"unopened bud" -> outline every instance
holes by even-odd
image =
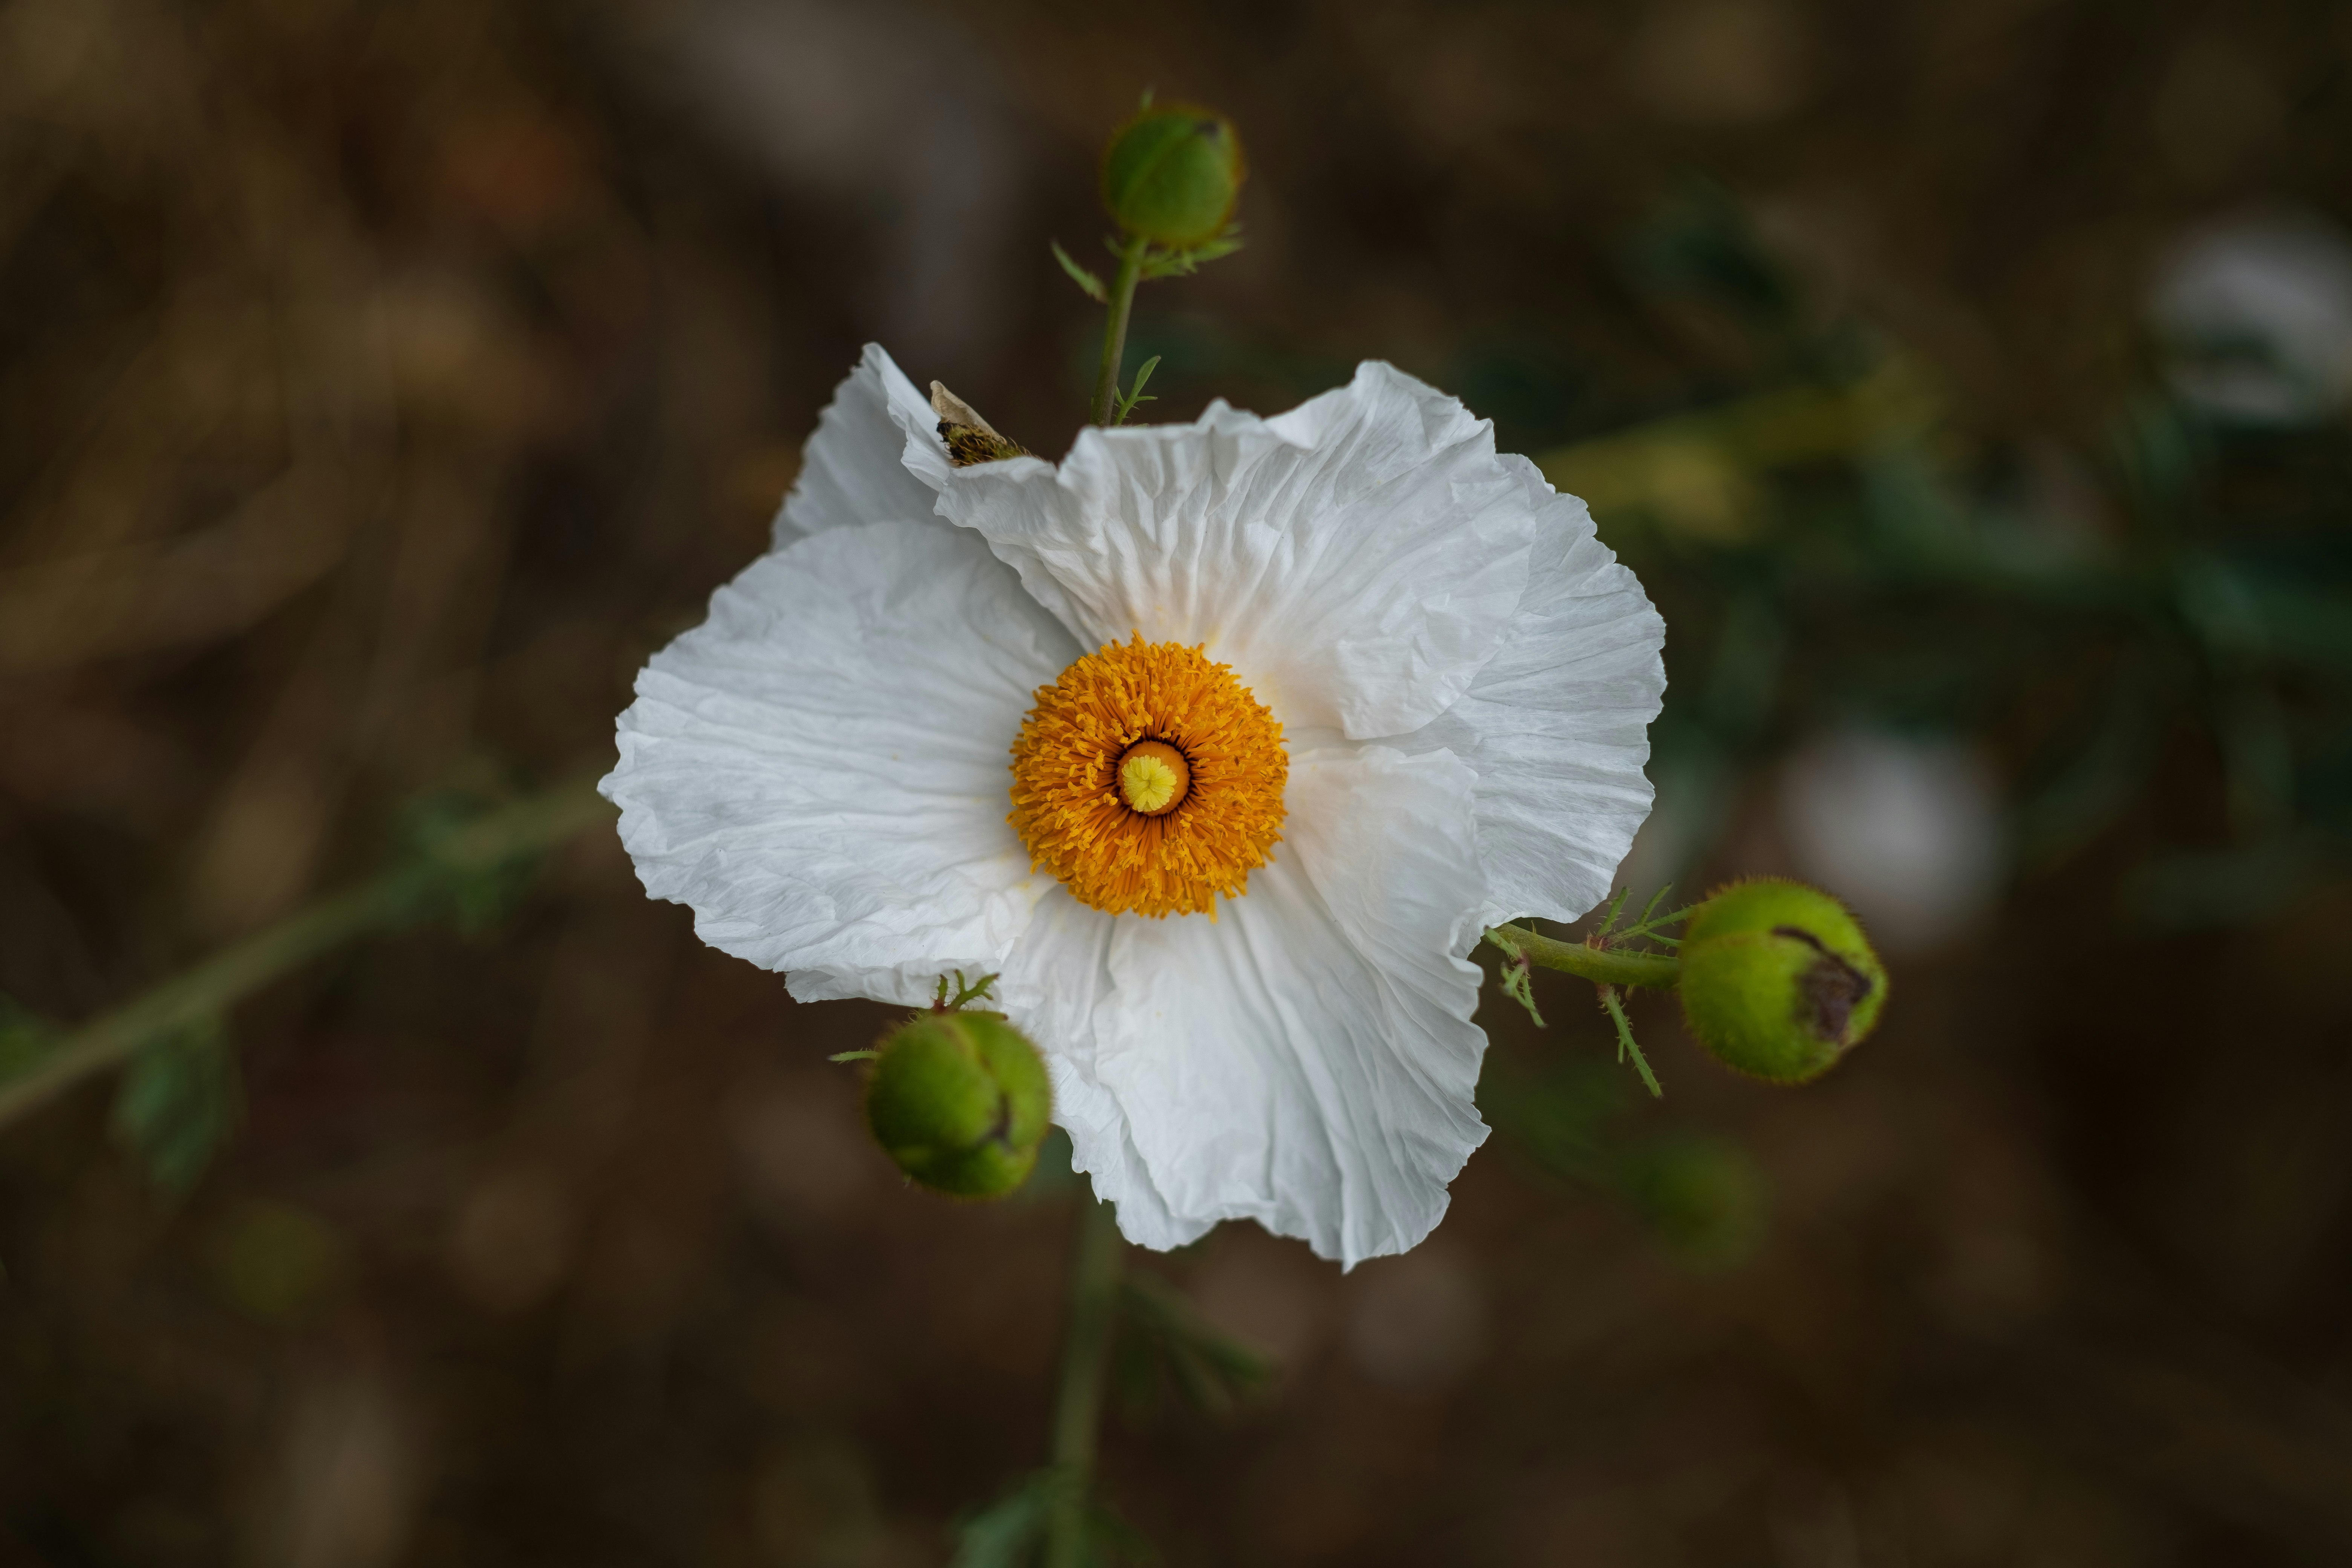
[[[1172,103],[1147,107],[1114,134],[1105,151],[1101,171],[1102,197],[1108,214],[1126,231],[1173,250],[1203,245],[1223,232],[1232,216],[1247,169],[1236,128],[1223,115],[1193,105]]]
[[[1801,1083],[1825,1071],[1874,1028],[1887,993],[1886,972],[1853,917],[1838,900],[1816,889],[1784,879],[1759,879],[1733,884],[1715,893],[1687,919],[1681,948],[1680,992],[1689,1030],[1715,1057],[1738,1070],[1780,1084]]]
[[[1020,1185],[1033,1167],[1050,1121],[1051,1089],[1045,1067],[1034,1047],[999,1016],[987,1012],[960,1011],[920,1014],[882,1043],[868,1082],[866,1111],[870,1130],[886,1152],[914,1181],[941,1193],[974,1199],[1003,1195]]]

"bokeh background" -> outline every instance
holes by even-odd
[[[1226,109],[1252,148],[1244,253],[1143,294],[1130,360],[1160,353],[1152,416],[1186,418],[1214,395],[1271,414],[1380,355],[1454,391],[1580,494],[1667,614],[1671,685],[1633,887],[1795,871],[1845,892],[1884,941],[1896,987],[1883,1031],[1828,1080],[1794,1093],[1731,1078],[1682,1038],[1669,1002],[1635,1007],[1667,1099],[1641,1097],[1579,986],[1541,985],[1549,1029],[1490,995],[1489,1142],[1427,1246],[1348,1274],[1245,1226],[1147,1267],[1276,1370],[1235,1409],[1192,1409],[1161,1375],[1130,1382],[1106,1441],[1112,1493],[1168,1564],[2194,1565],[2352,1561],[2352,10],[2290,0],[1802,0],[951,5],[912,0],[13,0],[0,10],[0,1070],[19,1071],[54,1035],[394,859],[419,801],[487,800],[600,764],[635,668],[757,552],[814,416],[868,338],[1046,453],[1076,428],[1098,321],[1045,250],[1095,255],[1094,151],[1146,86]],[[47,1565],[720,1564],[885,1568],[947,1562],[951,1525],[1042,1459],[1072,1188],[1066,1173],[984,1209],[910,1193],[858,1131],[856,1070],[825,1061],[887,1026],[880,1007],[791,1005],[777,979],[702,948],[599,830],[556,855],[500,920],[372,939],[254,995],[134,1104],[110,1075],[0,1127],[0,1559]]]

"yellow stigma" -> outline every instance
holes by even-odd
[[[1146,816],[1160,816],[1181,804],[1190,786],[1190,767],[1181,752],[1160,741],[1145,739],[1129,747],[1120,759],[1118,773],[1119,792],[1127,806]]]
[[[1083,902],[1108,912],[1146,914],[1212,912],[1216,895],[1242,896],[1251,869],[1267,864],[1283,820],[1287,763],[1280,726],[1223,666],[1209,661],[1200,649],[1172,643],[1145,645],[1139,632],[1128,645],[1110,644],[1068,667],[1051,687],[1042,687],[1013,747],[1012,823],[1032,855],[1033,868],[1049,870]]]

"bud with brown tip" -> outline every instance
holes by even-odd
[[[1889,988],[1884,966],[1849,910],[1822,890],[1783,879],[1755,879],[1722,888],[1688,916],[1681,946],[1680,992],[1689,1030],[1717,1058],[1738,1070],[1774,1082],[1794,1085],[1819,1076],[1872,1031]]]

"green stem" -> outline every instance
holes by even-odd
[[[1112,288],[1101,361],[1090,408],[1089,422],[1097,426],[1109,425],[1118,395],[1124,347],[1135,293],[1139,281],[1147,241],[1139,236],[1128,239]]]
[[[1679,961],[1674,955],[1618,951],[1555,941],[1514,924],[1490,929],[1486,937],[1506,953],[1540,966],[1569,973],[1600,984],[1671,988],[1679,983]]]
[[[1059,1479],[1046,1525],[1045,1568],[1079,1568],[1087,1560],[1087,1533],[1100,1415],[1125,1244],[1118,1229],[1112,1205],[1094,1200],[1089,1192],[1079,1200],[1071,1252],[1069,1290],[1060,1377],[1054,1418],[1052,1460]]]
[[[609,820],[610,809],[583,779],[488,815],[437,843],[427,856],[353,889],[320,900],[90,1021],[56,1043],[33,1068],[0,1087],[0,1127],[19,1119],[92,1074],[118,1065],[161,1035],[217,1016],[249,994],[352,939],[407,921],[441,880],[553,847],[595,821]]]
[[[1612,984],[1603,984],[1597,987],[1602,1005],[1612,1019],[1618,1034],[1621,1063],[1629,1054],[1639,1075],[1654,1098],[1663,1099],[1663,1089],[1642,1052],[1618,994],[1618,988]]]

